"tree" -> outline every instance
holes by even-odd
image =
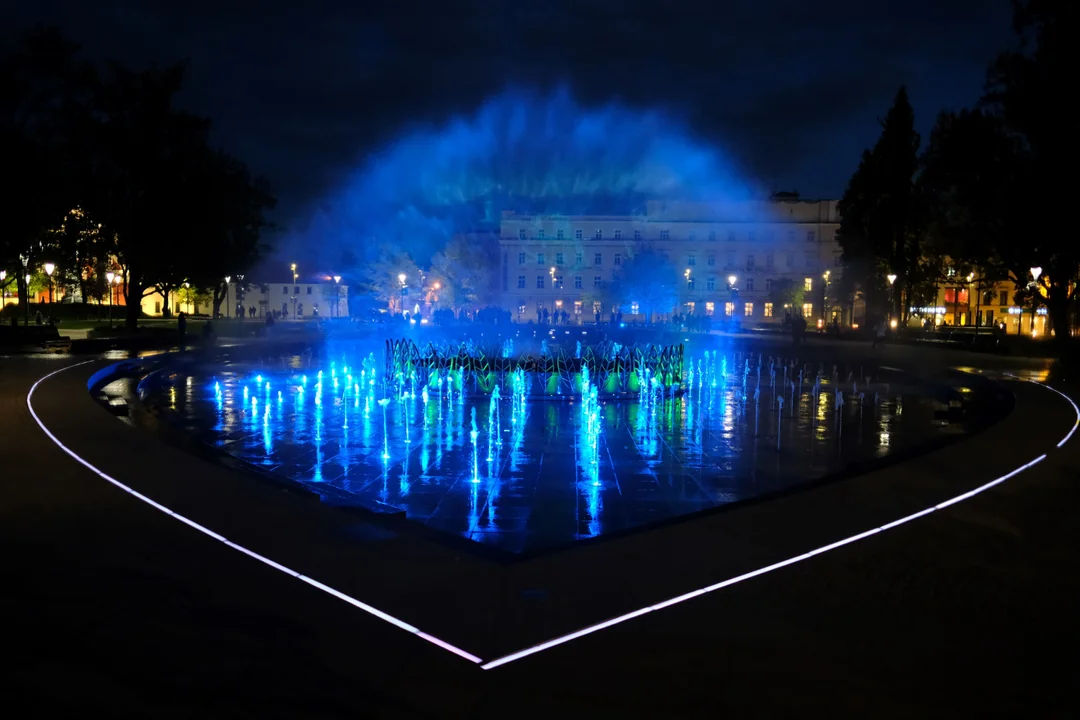
[[[441,286],[439,290],[440,304],[456,308],[468,305],[475,307],[485,306],[492,298],[493,269],[498,267],[498,247],[496,243],[483,241],[473,236],[455,236],[443,251],[435,255],[432,261],[428,285],[438,282]]]
[[[651,323],[653,314],[672,312],[678,302],[678,284],[680,275],[677,269],[666,256],[649,247],[640,247],[622,263],[618,273],[605,294],[611,300],[611,304],[623,307],[636,303],[646,318],[646,323]]]
[[[922,192],[917,182],[920,138],[914,127],[914,114],[905,89],[901,86],[890,109],[882,123],[882,132],[874,147],[863,154],[859,167],[853,175],[839,205],[841,221],[838,237],[843,253],[845,282],[860,282],[870,308],[878,305],[883,276],[893,273],[898,277],[888,290],[894,315],[899,318],[904,317],[906,308],[901,299],[916,273],[924,234],[925,215],[921,203]]]
[[[411,290],[414,294],[418,286],[421,271],[409,254],[396,247],[384,246],[377,260],[366,267],[365,280],[366,289],[377,299],[386,302],[391,312],[403,313],[408,309],[402,304],[402,300]]]
[[[782,278],[773,280],[770,293],[770,301],[777,307],[796,312],[800,312],[805,298],[805,292],[803,286],[790,278]]]
[[[1033,300],[1047,306],[1052,328],[1063,353],[1070,334],[1070,309],[1077,299],[1077,281],[1080,276],[1080,244],[1060,227],[1060,183],[1073,172],[1080,157],[1080,143],[1069,90],[1073,85],[1076,68],[1080,62],[1080,47],[1075,39],[1080,28],[1080,12],[1072,0],[1014,0],[1014,26],[1022,41],[1019,50],[1002,53],[991,66],[983,106],[999,119],[1006,137],[1013,141],[1005,166],[1005,177],[994,181],[1008,184],[1019,194],[993,212],[977,218],[983,225],[994,219],[1004,223],[1011,207],[1024,209],[1025,225],[997,249],[1017,285],[1025,286],[1031,281],[1030,267],[1042,267]]]

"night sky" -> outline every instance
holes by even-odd
[[[1008,0],[820,0],[733,0],[728,2],[611,0],[337,2],[310,0],[300,3],[189,0],[183,3],[37,0],[5,10],[3,46],[10,49],[14,36],[36,23],[57,24],[93,57],[111,56],[134,64],[189,59],[189,79],[182,106],[214,118],[218,142],[270,179],[282,201],[275,220],[293,229],[307,226],[311,214],[337,194],[370,153],[415,128],[436,126],[459,114],[470,114],[509,84],[527,84],[544,90],[564,83],[582,104],[618,101],[642,109],[660,109],[685,119],[698,142],[717,147],[741,173],[770,188],[797,190],[805,196],[838,198],[900,83],[907,84],[924,135],[939,110],[972,104],[980,93],[988,61],[1013,41]]]

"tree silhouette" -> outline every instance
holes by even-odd
[[[610,300],[610,304],[624,308],[636,302],[641,312],[646,318],[646,323],[651,323],[653,314],[672,312],[678,303],[678,283],[681,277],[676,268],[665,255],[649,247],[643,247],[634,252],[632,256],[624,260],[619,271],[605,294]]]

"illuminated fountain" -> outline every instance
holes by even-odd
[[[392,508],[436,529],[513,553],[539,550],[722,505],[812,481],[858,459],[876,457],[894,448],[921,443],[934,432],[931,410],[911,388],[891,386],[884,371],[865,378],[859,369],[828,370],[799,360],[710,346],[689,356],[682,347],[631,347],[573,340],[566,348],[501,341],[489,350],[474,342],[421,348],[407,343],[391,344],[382,362],[369,352],[344,352],[301,369],[210,368],[202,377],[206,393],[168,393],[150,398],[183,415],[185,427],[205,428],[204,438],[243,460],[289,478],[338,503],[353,504],[382,512]],[[383,421],[370,417],[377,404]]]

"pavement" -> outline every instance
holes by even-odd
[[[462,717],[496,713],[527,717],[649,715],[668,717],[767,716],[819,713],[845,717],[1075,716],[1073,648],[1080,632],[1074,609],[1080,599],[1073,514],[1079,497],[1080,437],[1056,447],[1076,423],[1075,406],[1051,390],[1001,374],[1045,377],[1045,362],[890,346],[874,359],[902,368],[967,367],[998,377],[1017,398],[1012,414],[976,436],[872,473],[763,503],[511,565],[491,563],[402,528],[376,527],[364,518],[267,485],[200,459],[110,415],[86,393],[87,378],[110,361],[92,360],[39,383],[32,406],[54,443],[30,413],[25,396],[39,378],[83,359],[60,356],[0,358],[0,431],[4,449],[0,481],[0,533],[6,571],[2,604],[12,622],[6,650],[15,661],[5,676],[7,701],[37,715],[98,710],[113,717]],[[970,498],[852,542],[845,541],[985,485],[1043,455],[1045,460]],[[481,665],[621,617],[627,619],[491,669]],[[675,603],[671,599],[785,562],[781,567]],[[823,348],[854,359],[869,348],[842,343]],[[218,535],[210,535],[148,504],[147,498]],[[1080,389],[1067,383],[1055,387],[1074,398]],[[805,552],[839,543],[836,548],[801,559]]]

